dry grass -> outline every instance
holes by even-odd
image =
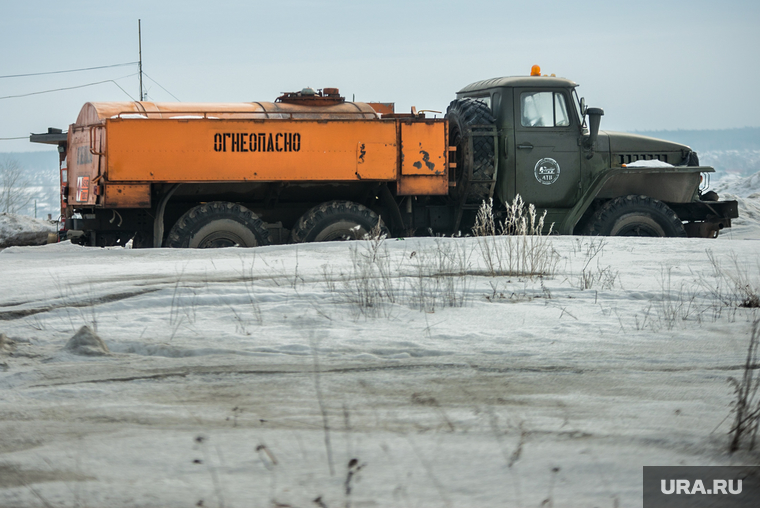
[[[613,270],[611,266],[607,265],[602,265],[600,259],[607,242],[602,238],[592,237],[577,239],[576,244],[577,252],[583,253],[585,262],[581,272],[578,277],[578,285],[581,290],[593,289],[610,290],[614,288],[619,277],[618,271]]]
[[[753,323],[748,348],[747,355],[741,379],[730,377],[729,381],[733,386],[735,399],[732,404],[732,413],[734,417],[734,422],[729,432],[730,439],[729,450],[732,453],[738,450],[744,445],[750,450],[754,449],[757,434],[760,423],[760,400],[757,395],[760,387],[760,378],[755,371],[759,368],[758,361],[758,347],[760,343],[760,320],[756,319]]]
[[[323,279],[328,290],[339,303],[348,304],[356,313],[357,317],[371,318],[378,317],[390,317],[395,305],[400,305],[425,312],[434,312],[436,308],[465,306],[469,298],[468,287],[469,254],[463,244],[454,244],[437,239],[435,250],[424,252],[413,251],[410,255],[393,260],[385,243],[385,237],[353,242],[349,249],[352,267],[348,273],[335,274],[327,266],[323,266]]]
[[[479,240],[478,244],[487,269],[491,276],[554,276],[560,257],[558,252],[554,249],[549,236],[554,228],[552,223],[546,236],[543,232],[545,224],[546,211],[539,217],[533,204],[526,206],[519,194],[507,208],[505,218],[502,222],[496,218],[492,200],[482,202],[472,232]]]
[[[717,258],[711,250],[707,250],[707,255],[711,263],[712,273],[707,276],[702,276],[699,281],[702,290],[708,294],[712,304],[711,308],[714,321],[721,317],[724,311],[728,312],[729,321],[734,321],[738,309],[742,308],[751,309],[760,309],[760,263],[758,263],[756,273],[753,274],[749,266],[741,263],[735,253],[729,255],[727,261]]]

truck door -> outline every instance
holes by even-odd
[[[579,127],[577,121],[569,108],[571,99],[567,90],[559,89],[553,90],[541,89],[517,88],[514,95],[515,170],[515,188],[526,203],[532,203],[540,208],[564,208],[573,206],[581,194],[580,181],[580,148],[578,144]]]

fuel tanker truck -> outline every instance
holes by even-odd
[[[272,102],[204,103],[107,102],[85,104],[67,133],[55,129],[31,136],[31,141],[58,145],[60,155],[61,237],[86,245],[103,246],[124,244],[131,239],[135,247],[186,247],[199,248],[277,244],[362,238],[376,226],[393,236],[469,234],[482,201],[492,199],[497,214],[518,195],[547,214],[545,223],[561,234],[679,237],[714,237],[738,215],[736,201],[720,201],[715,193],[701,190],[702,175],[715,170],[699,165],[697,154],[685,145],[637,135],[599,131],[603,109],[586,107],[573,80],[541,75],[535,66],[530,76],[497,78],[472,83],[459,91],[443,118],[432,118],[424,111],[396,112],[393,103],[349,102],[334,88],[285,93]]]

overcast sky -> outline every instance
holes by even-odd
[[[138,60],[137,19],[142,18],[143,61],[146,87],[150,101],[173,101],[204,102],[273,101],[281,92],[337,86],[349,100],[396,102],[397,111],[411,108],[444,110],[458,90],[471,82],[492,77],[528,74],[532,64],[540,64],[544,72],[576,80],[589,105],[605,108],[602,130],[708,129],[760,126],[760,1],[738,0],[537,1],[528,2],[387,0],[378,2],[281,0],[277,2],[239,1],[140,1],[108,2],[100,0],[34,1],[0,0],[0,76],[127,63]],[[68,128],[85,102],[130,100],[138,96],[137,65],[93,71],[18,78],[0,78],[0,98],[114,79],[125,91],[110,82],[79,89],[0,100],[0,138],[23,136],[52,127]],[[0,152],[43,149],[21,140],[0,142]]]

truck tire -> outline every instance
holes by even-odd
[[[173,226],[165,242],[165,247],[180,248],[215,248],[239,246],[244,247],[252,247],[270,244],[269,232],[257,215],[241,205],[229,202],[215,201],[194,207],[187,211]]]
[[[465,200],[471,203],[478,203],[491,197],[491,183],[471,183],[466,181],[469,176],[470,145],[467,134],[470,127],[476,125],[495,125],[495,119],[489,106],[480,100],[469,98],[453,100],[447,108],[446,117],[449,121],[449,146],[456,146],[456,186],[452,191],[452,195],[459,201]],[[494,138],[489,136],[476,136],[473,140],[473,154],[472,181],[491,180],[494,175],[495,166],[494,155]],[[470,183],[466,195],[464,195],[464,188]]]
[[[330,201],[314,207],[305,213],[298,221],[292,231],[292,243],[363,239],[380,222],[383,234],[387,234],[387,230],[376,213],[364,206],[350,201]]]
[[[592,217],[586,227],[585,234],[593,236],[630,236],[653,237],[687,237],[683,224],[674,211],[661,201],[645,196],[629,195],[613,199],[604,204]]]

